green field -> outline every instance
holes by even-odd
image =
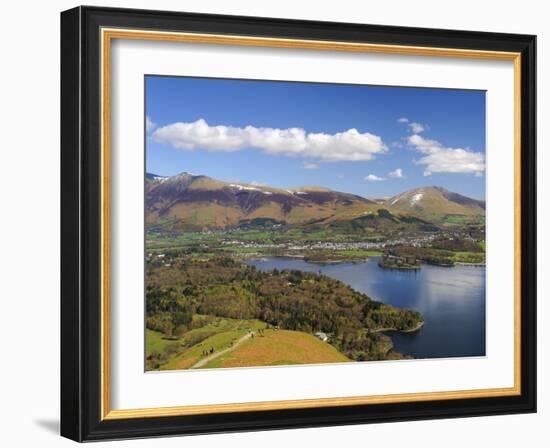
[[[477,252],[459,251],[453,253],[453,261],[461,263],[484,264],[485,262],[485,252]]]
[[[165,353],[169,347],[178,347],[178,342],[174,340],[163,335],[162,333],[148,329],[146,329],[146,353],[149,354],[155,352],[161,353]]]
[[[162,333],[146,329],[146,358],[149,369],[172,370],[189,368],[201,359],[203,352],[214,349],[214,353],[229,347],[232,343],[250,332],[265,328],[266,324],[257,320],[242,320],[194,315],[194,325],[204,325],[186,332],[174,340],[166,338]]]

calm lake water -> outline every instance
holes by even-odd
[[[249,260],[247,263],[263,271],[290,269],[321,273],[344,282],[356,290],[367,294],[373,299],[399,307],[417,310],[424,316],[425,324],[421,329],[412,333],[388,332],[394,342],[394,350],[418,358],[485,356],[485,267],[462,266],[444,267],[425,265],[418,271],[405,271],[381,269],[378,265],[378,257],[371,258],[364,262],[329,264],[324,265],[306,262],[300,259],[274,257],[260,260]]]

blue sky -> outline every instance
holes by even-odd
[[[316,185],[370,197],[389,196],[419,186],[436,185],[476,198],[485,198],[485,92],[459,90],[328,84],[146,76],[146,170],[159,175],[172,175],[185,171],[234,182],[265,184],[283,188]]]

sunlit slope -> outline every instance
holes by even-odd
[[[467,216],[476,215],[484,215],[485,211],[485,202],[467,197],[456,193],[451,192],[441,187],[423,187],[410,190],[395,196],[385,201],[384,205],[398,210],[412,213],[429,214],[438,214],[461,215]]]
[[[233,227],[255,220],[270,220],[274,223],[303,224],[353,217],[378,210],[379,205],[365,198],[351,194],[339,192],[319,187],[306,187],[290,190],[240,183],[232,183],[219,181],[206,176],[183,173],[175,176],[165,178],[148,174],[146,181],[146,222],[149,226],[159,225],[172,230],[190,230],[223,229]]]
[[[249,338],[233,350],[229,351],[207,363],[201,368],[238,367],[265,366],[333,363],[350,361],[346,356],[339,352],[336,348],[312,335],[303,332],[284,330],[275,330],[271,329]]]

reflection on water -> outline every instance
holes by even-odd
[[[485,268],[466,266],[444,267],[425,265],[418,271],[405,271],[381,269],[378,265],[378,258],[374,257],[364,262],[331,264],[323,265],[306,262],[300,259],[275,257],[266,259],[247,261],[262,271],[289,269],[316,272],[341,280],[357,290],[366,293],[373,299],[400,307],[413,309],[422,313],[426,324],[419,331],[412,333],[390,332],[396,351],[418,358],[481,356],[485,355]]]

